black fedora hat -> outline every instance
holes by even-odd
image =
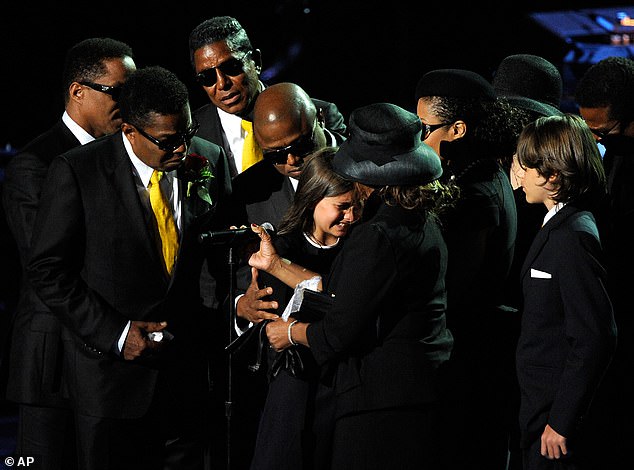
[[[356,109],[351,113],[348,126],[349,136],[340,146],[333,160],[333,169],[344,178],[371,186],[424,185],[440,177],[442,172],[441,161],[433,149],[421,141],[422,125],[418,116],[396,105],[388,103],[376,103]]]
[[[561,75],[556,66],[544,58],[536,55],[528,54],[514,54],[504,58],[498,67],[493,78],[493,86],[498,97],[505,98],[512,104],[520,108],[535,112],[543,116],[560,115],[564,113],[559,109],[562,96],[563,84]]]

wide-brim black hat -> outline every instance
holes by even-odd
[[[542,57],[530,54],[514,54],[504,58],[498,67],[493,78],[493,86],[497,96],[507,99],[510,103],[520,108],[535,112],[543,116],[560,115],[564,113],[559,109],[562,96],[563,84],[561,74],[555,65]]]
[[[422,124],[418,116],[396,105],[388,103],[376,103],[356,109],[351,113],[348,126],[349,136],[340,146],[333,159],[333,170],[344,178],[371,186],[424,185],[440,177],[442,173],[441,160],[432,148],[421,140]]]

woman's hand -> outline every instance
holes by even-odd
[[[291,346],[288,331],[293,319],[289,318],[287,322],[282,319],[280,318],[270,322],[266,326],[266,333],[270,344],[275,351],[279,352]]]

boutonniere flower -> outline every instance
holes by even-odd
[[[178,169],[179,178],[187,182],[186,196],[190,197],[192,188],[195,188],[198,196],[212,206],[212,201],[206,183],[215,177],[212,173],[210,163],[208,159],[198,154],[193,153],[187,155]]]

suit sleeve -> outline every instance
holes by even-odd
[[[83,256],[85,244],[85,233],[83,207],[76,175],[64,157],[57,157],[52,163],[43,189],[40,208],[35,221],[31,250],[27,267],[27,276],[37,294],[41,299],[61,321],[90,346],[102,351],[111,351],[128,320],[107,304],[97,293],[90,289],[82,279]]]
[[[549,416],[549,424],[559,433],[565,436],[570,436],[578,424],[579,419],[585,414],[613,355],[616,344],[616,332],[611,303],[604,284],[605,276],[603,268],[598,261],[600,253],[597,240],[582,232],[567,232],[566,236],[562,237],[556,242],[562,261],[559,265],[558,274],[561,299],[564,312],[566,341],[569,345],[569,352]]]
[[[47,174],[48,166],[45,162],[30,153],[23,153],[15,156],[11,159],[6,169],[2,197],[8,225],[13,235],[18,247],[22,265],[25,266],[27,254],[31,239],[34,222],[40,198],[40,190]]]

